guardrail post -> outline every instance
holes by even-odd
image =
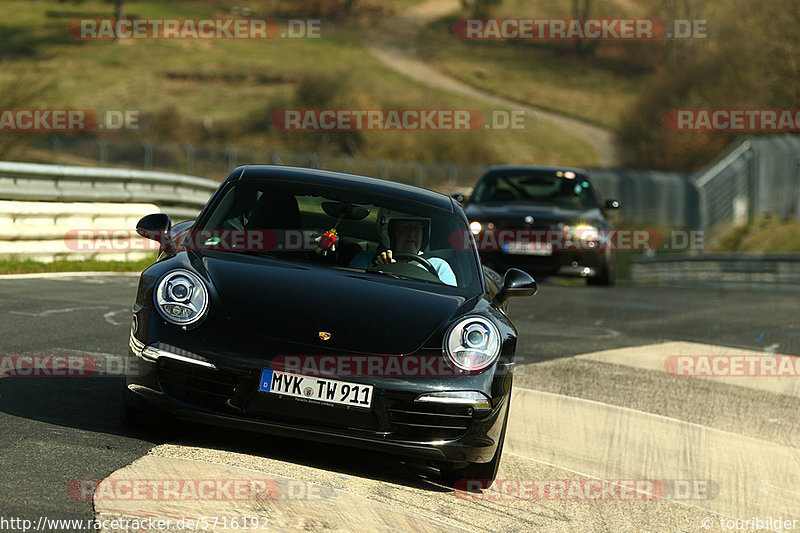
[[[758,152],[750,146],[743,156],[745,158],[747,167],[747,189],[748,197],[747,223],[753,221],[759,213],[761,193],[761,189],[759,181],[761,177],[758,172],[758,162],[757,160]]]
[[[226,151],[228,158],[228,167],[231,169],[235,168],[238,164],[238,152],[234,148],[228,147]]]
[[[153,152],[152,145],[149,141],[144,141],[141,143],[144,149],[143,170],[151,170],[153,167]]]
[[[458,186],[458,170],[456,166],[452,163],[447,165],[448,177],[451,185],[449,190],[454,191]]]
[[[60,138],[56,135],[50,135],[49,140],[51,145],[51,149],[53,153],[53,160],[55,164],[59,164],[61,146],[61,142]]]
[[[792,211],[794,211],[789,214],[795,219],[800,219],[800,157],[796,159],[795,172],[795,179],[793,185],[793,196],[795,200],[793,204]]]
[[[194,174],[195,158],[195,151],[193,146],[189,143],[182,144],[186,154],[186,173],[190,175]]]
[[[271,164],[276,165],[280,165],[281,163],[281,159],[277,152],[273,150],[271,150],[269,154],[270,162]]]
[[[415,185],[421,188],[424,184],[424,176],[423,169],[421,164],[417,162],[414,166]]]
[[[99,150],[99,158],[100,164],[104,165],[108,164],[108,148],[107,144],[105,140],[101,138],[97,138],[96,140]]]

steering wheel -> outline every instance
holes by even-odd
[[[404,252],[393,253],[393,258],[397,260],[414,261],[418,262],[427,270],[432,274],[438,278],[438,274],[434,266],[430,262],[429,260],[421,256],[415,254]]]

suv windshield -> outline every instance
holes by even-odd
[[[194,235],[201,235],[201,248],[266,256],[279,260],[309,262],[334,268],[348,269],[423,282],[444,288],[450,286],[474,291],[480,288],[478,267],[466,223],[454,213],[420,203],[407,202],[354,190],[305,184],[292,184],[253,180],[231,184],[192,231]],[[396,263],[375,265],[376,254],[391,249]],[[330,243],[330,230],[336,228],[335,246],[324,246]]]
[[[488,174],[476,186],[469,203],[495,203],[536,202],[556,204],[580,208],[592,208],[597,207],[597,199],[591,184],[586,176],[572,171],[558,171],[554,170]]]

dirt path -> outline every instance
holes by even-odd
[[[498,107],[524,110],[526,114],[542,121],[550,123],[587,142],[593,147],[597,155],[597,165],[603,167],[614,167],[618,160],[612,131],[608,129],[574,118],[508,99],[472,86],[445,74],[427,64],[418,57],[414,44],[421,28],[430,22],[460,8],[460,0],[429,0],[411,8],[402,14],[385,20],[376,30],[368,42],[368,50],[386,66],[411,79],[429,87],[480,100]]]

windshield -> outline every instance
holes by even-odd
[[[408,202],[358,191],[314,185],[253,181],[232,183],[192,231],[194,235],[203,237],[193,242],[206,249],[266,256],[276,260],[310,262],[332,268],[346,269],[395,278],[409,279],[445,289],[451,287],[477,291],[480,287],[477,261],[470,240],[465,238],[469,233],[466,223],[454,213],[419,203]],[[377,255],[392,250],[393,259],[382,265]]]
[[[554,171],[537,171],[490,174],[484,177],[475,187],[470,203],[499,203],[532,202],[550,203],[579,208],[597,208],[597,199],[591,184],[585,176],[571,171]]]

